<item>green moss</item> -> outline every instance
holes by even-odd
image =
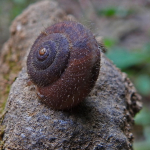
[[[12,48],[10,48],[6,55],[2,58],[5,58],[3,59],[3,63],[7,64],[8,68],[9,68],[7,72],[8,73],[3,74],[3,78],[2,82],[3,80],[5,84],[6,83],[3,88],[5,90],[0,91],[0,98],[1,96],[0,107],[1,107],[0,110],[0,116],[3,113],[7,100],[9,92],[10,92],[11,85],[14,81],[15,77],[14,79],[14,74],[16,74],[16,77],[21,68],[21,65],[17,63],[20,61],[13,61],[12,58],[13,51],[12,53]],[[17,59],[15,60],[19,60],[20,56],[20,55],[19,51],[18,54],[16,53],[17,56],[16,57]],[[17,64],[19,65],[16,65]]]

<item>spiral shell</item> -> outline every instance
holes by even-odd
[[[100,51],[98,47],[98,44],[91,32],[79,23],[71,21],[66,21],[57,23],[45,29],[45,31],[40,34],[34,43],[28,56],[27,61],[27,71],[29,76],[31,80],[37,87],[37,92],[41,101],[51,108],[61,110],[68,109],[76,105],[83,100],[84,100],[94,86],[96,80],[99,74],[100,64]]]

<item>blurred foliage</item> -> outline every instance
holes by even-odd
[[[107,53],[107,57],[111,59],[114,63],[118,67],[123,71],[127,73],[134,83],[140,94],[145,95],[143,96],[148,96],[150,92],[150,54],[150,45],[149,43],[144,45],[142,49],[136,50],[130,50],[130,51],[122,47],[116,47],[116,45],[113,39],[112,41],[109,39],[104,39],[104,44],[109,50]]]
[[[134,143],[134,149],[137,150],[149,150],[150,148],[150,110],[145,106],[141,111],[135,118],[135,121],[137,125],[142,125],[143,127],[143,134],[144,138],[143,141],[139,141]]]
[[[142,48],[143,49],[132,50],[128,50],[123,47],[119,47],[115,46],[117,45],[116,41],[113,40],[115,39],[104,39],[104,44],[108,50],[106,55],[115,63],[117,67],[118,67],[124,72],[126,72],[133,82],[137,89],[140,94],[145,97],[150,97],[150,51],[150,45],[149,43],[145,43]],[[148,108],[148,106],[144,106],[142,110],[136,115],[135,120],[135,124],[140,125],[143,127],[143,140],[138,141],[134,142],[134,150],[150,150],[150,111]]]
[[[134,9],[128,9],[120,7],[108,7],[104,8],[102,10],[102,8],[98,10],[97,11],[98,16],[113,17],[123,18],[135,13],[133,10]]]
[[[18,15],[23,11],[21,10],[24,10],[28,5],[37,1],[39,0],[0,0],[1,5],[0,6],[0,16],[2,12],[4,12],[8,14],[9,20],[10,22]]]
[[[136,124],[146,126],[150,125],[150,110],[148,108],[144,107],[141,111],[135,118],[135,120]],[[150,135],[150,134],[149,133],[149,135]],[[149,137],[150,139],[150,136]]]
[[[10,11],[10,20],[12,20],[18,15],[22,12],[22,10],[26,8],[29,4],[33,3],[37,0],[9,0],[7,1],[11,2],[12,6],[12,9]]]

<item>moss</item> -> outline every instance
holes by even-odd
[[[12,84],[16,78],[17,75],[21,68],[21,66],[18,60],[20,60],[19,57],[20,59],[20,55],[19,51],[16,55],[16,60],[14,60],[12,59],[13,51],[12,47],[10,47],[7,53],[4,55],[3,60],[3,64],[6,64],[8,67],[8,72],[7,70],[5,74],[4,72],[1,80],[2,82],[0,84],[2,88],[3,86],[3,90],[0,90],[0,95],[1,99],[0,104],[0,114],[1,116],[3,112],[5,107],[9,92]]]

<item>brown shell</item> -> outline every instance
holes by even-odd
[[[30,77],[33,83],[37,85],[37,92],[40,98],[42,103],[44,103],[53,109],[57,109],[61,110],[68,109],[76,105],[83,100],[84,100],[94,86],[95,83],[99,74],[100,64],[100,49],[98,48],[98,44],[91,32],[79,23],[71,21],[67,21],[63,22],[57,23],[52,26],[48,27],[45,31],[40,34],[34,43],[28,56],[27,63],[27,70]]]

